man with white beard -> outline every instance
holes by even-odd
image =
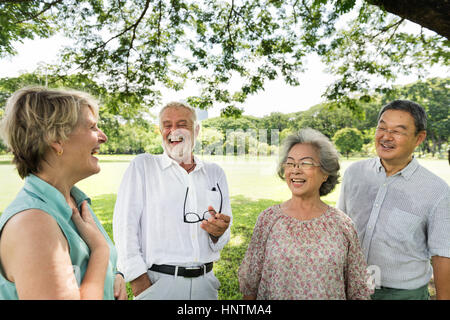
[[[213,263],[220,258],[220,251],[229,240],[232,216],[227,181],[224,171],[216,164],[203,161],[193,155],[193,151],[199,130],[194,109],[182,103],[173,102],[166,105],[160,112],[159,117],[164,153],[160,155],[140,154],[133,160],[125,173],[119,189],[113,216],[113,234],[118,253],[118,269],[124,273],[125,280],[130,283],[135,299],[151,300],[156,299],[179,300],[194,300],[217,299],[220,283],[213,273]]]

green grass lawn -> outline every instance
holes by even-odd
[[[207,156],[205,160],[216,162],[225,170],[229,186],[234,220],[231,230],[231,237],[230,241],[221,252],[221,258],[214,266],[215,273],[221,283],[219,291],[219,299],[241,299],[237,277],[237,271],[245,253],[252,234],[253,227],[260,212],[272,205],[290,199],[290,192],[285,184],[276,174],[277,158],[262,158],[254,159],[242,157]],[[123,175],[128,165],[129,161],[136,156],[100,156],[102,169],[100,173],[82,181],[76,185],[91,197],[94,211],[112,238],[112,215],[117,191]],[[10,157],[2,156],[0,160],[0,213],[12,201],[23,184],[10,162]],[[450,183],[450,169],[447,160],[418,159],[420,163],[449,183]],[[332,193],[323,198],[329,205],[335,205],[338,198],[339,190],[339,185]],[[350,164],[358,159],[341,160],[341,175]]]

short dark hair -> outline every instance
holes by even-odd
[[[424,108],[418,104],[412,101],[406,100],[394,100],[383,107],[379,112],[377,121],[379,121],[383,113],[388,110],[399,110],[407,112],[411,114],[414,120],[416,130],[415,134],[417,135],[420,131],[425,131],[427,127],[427,116],[426,112]]]

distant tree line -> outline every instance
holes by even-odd
[[[412,100],[420,104],[426,109],[428,116],[427,138],[418,150],[420,154],[430,153],[434,156],[440,153],[445,153],[449,147],[450,125],[450,97],[449,93],[450,79],[431,78],[425,81],[421,81],[403,86],[398,86],[390,94],[374,95],[370,99],[360,98],[359,103],[361,112],[357,113],[347,108],[339,108],[332,103],[318,104],[305,111],[286,114],[279,112],[275,112],[261,118],[249,116],[243,116],[237,119],[219,117],[205,120],[202,124],[203,128],[209,128],[203,138],[207,141],[213,136],[218,140],[221,134],[223,138],[229,130],[242,130],[241,135],[248,131],[270,130],[279,130],[279,138],[272,143],[269,131],[267,135],[267,145],[272,146],[277,145],[289,134],[307,126],[318,130],[334,141],[339,151],[347,156],[353,152],[359,152],[363,155],[373,155],[375,151],[373,140],[377,123],[378,113],[382,106],[395,99],[405,99]],[[246,134],[250,140],[250,135]]]
[[[290,113],[275,112],[260,118],[252,116],[228,117],[217,117],[202,121],[202,129],[196,147],[196,152],[203,154],[231,154],[269,155],[275,153],[285,137],[301,128],[310,127],[318,130],[334,141],[339,151],[347,157],[354,152],[358,152],[362,155],[374,155],[373,139],[379,110],[385,104],[395,99],[408,99],[419,103],[427,110],[428,118],[427,139],[419,148],[419,154],[429,153],[434,156],[448,151],[449,145],[450,128],[449,97],[450,79],[433,78],[425,81],[419,81],[408,85],[396,87],[390,94],[374,95],[368,99],[362,97],[359,101],[358,113],[348,108],[338,107],[332,103],[317,104],[305,111]],[[59,86],[71,87],[89,92],[100,100],[101,104],[99,125],[108,136],[108,143],[102,145],[100,152],[110,154],[135,154],[146,152],[157,154],[163,152],[159,130],[156,118],[146,106],[137,105],[132,108],[123,105],[94,82],[80,75],[73,75],[68,78],[60,79]],[[14,78],[0,78],[0,116],[1,118],[6,100],[12,92],[25,85],[34,84],[44,84],[42,75],[33,73]],[[0,152],[6,153],[6,147],[0,141]]]

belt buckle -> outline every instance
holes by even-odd
[[[194,267],[187,267],[183,268],[188,272],[189,271],[201,271],[203,268],[203,273],[206,274],[206,266],[204,265],[200,266]],[[191,278],[200,276],[200,274],[190,274],[186,273],[184,277]]]
[[[184,277],[189,278],[194,278],[198,276],[194,273],[194,271],[198,271],[200,270],[199,267],[185,267],[185,269],[186,273],[185,273]],[[192,271],[192,273],[188,272],[191,271]]]

